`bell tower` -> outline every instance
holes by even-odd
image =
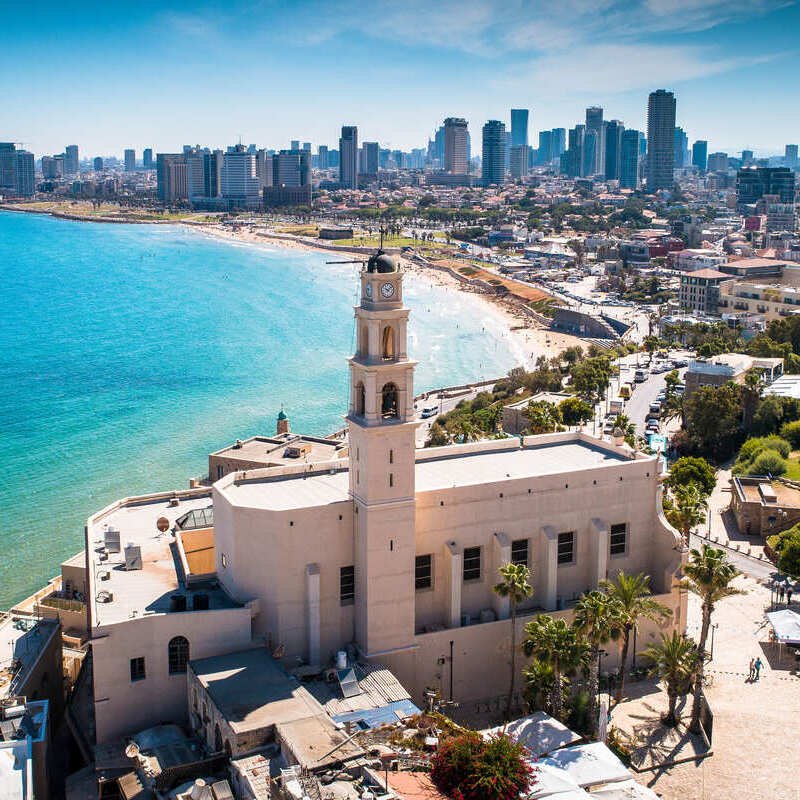
[[[414,410],[413,374],[416,363],[408,358],[406,341],[409,312],[403,305],[403,273],[398,260],[378,250],[361,272],[361,300],[355,311],[358,351],[350,358],[349,453],[350,490],[355,506],[356,638],[366,655],[385,655],[413,645],[415,605],[414,586],[415,544],[415,436],[418,425]]]

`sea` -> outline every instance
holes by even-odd
[[[89,515],[119,497],[186,487],[190,478],[207,473],[207,455],[240,437],[274,433],[276,415],[284,407],[294,431],[323,436],[342,427],[348,394],[347,356],[353,352],[358,264],[330,264],[343,256],[222,240],[181,226],[110,224],[70,221],[43,215],[0,211],[0,606],[7,609],[59,573],[59,563],[83,548],[83,525]],[[409,354],[420,362],[415,375],[417,392],[501,375],[524,359],[500,315],[484,300],[410,272],[405,278],[405,302],[411,309]]]

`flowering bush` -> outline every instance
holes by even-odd
[[[528,755],[526,748],[504,733],[484,739],[478,732],[472,731],[449,738],[442,742],[433,760],[431,778],[439,790],[454,800],[517,800],[529,791],[533,783],[532,771],[526,759]]]

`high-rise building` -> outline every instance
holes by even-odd
[[[784,160],[787,166],[794,166],[798,164],[798,144],[787,144],[785,147],[785,153]]]
[[[528,175],[529,163],[529,151],[530,149],[528,145],[517,145],[511,147],[510,166],[510,173],[513,179],[517,179],[522,178]]]
[[[742,166],[750,166],[754,161],[754,152],[751,150],[742,150],[741,158]]]
[[[653,193],[662,189],[672,189],[674,182],[674,151],[676,108],[675,94],[662,89],[650,93],[648,104],[647,155],[647,191]]]
[[[42,156],[41,161],[41,165],[42,175],[45,180],[56,180],[63,177],[63,169],[64,161],[63,157]]]
[[[528,135],[529,109],[511,109],[511,147],[522,146],[528,146],[529,142]]]
[[[65,150],[65,162],[64,164],[65,176],[70,177],[77,176],[79,173],[79,149],[77,145],[68,145]]]
[[[300,149],[300,140],[291,140],[290,144],[290,148],[292,151],[296,151]]]
[[[639,188],[640,160],[640,141],[641,135],[638,130],[628,129],[622,132],[621,138],[619,179],[620,183],[620,188],[633,189]]]
[[[553,158],[559,158],[565,151],[567,146],[566,143],[567,134],[565,128],[554,128],[552,131],[552,137],[553,149],[552,154]]]
[[[93,168],[95,172],[99,172],[103,170],[104,166],[102,157],[95,157],[93,160]]]
[[[124,168],[126,172],[131,172],[135,171],[136,167],[136,156],[135,149],[124,149]]]
[[[462,118],[448,117],[444,122],[444,170],[451,174],[468,174],[469,170],[468,149],[468,129],[467,121]]]
[[[311,203],[312,193],[311,160],[311,151],[304,148],[300,150],[282,150],[272,156],[272,174],[271,185],[266,187],[263,193],[265,205],[269,206],[286,205],[307,205]]]
[[[223,156],[221,175],[221,191],[223,198],[233,201],[237,206],[241,201],[246,205],[257,204],[260,200],[260,188],[256,168],[256,155],[247,151],[244,145],[235,145],[227,149]]]
[[[145,148],[143,151],[143,170],[149,170],[153,169],[153,152],[152,148]]]
[[[539,131],[539,144],[536,156],[536,163],[542,165],[548,164],[554,159],[553,131]]]
[[[203,174],[204,178],[203,195],[208,198],[215,198],[221,196],[221,175],[224,153],[220,150],[216,150],[212,152],[203,152]]]
[[[716,172],[727,172],[729,165],[728,153],[722,152],[716,152],[709,155],[707,161],[707,171],[711,173]]]
[[[604,141],[605,127],[603,119],[603,109],[600,107],[590,107],[586,109],[586,131],[587,137],[591,131],[595,131],[593,160],[585,165],[588,167],[584,170],[584,175],[603,174],[605,167]]]
[[[622,139],[625,128],[623,123],[618,120],[612,120],[607,123],[605,131],[605,178],[608,180],[620,179]]]
[[[482,181],[486,186],[493,185],[499,185],[504,182],[505,174],[506,148],[506,131],[504,122],[496,120],[490,120],[483,125],[482,132]]]
[[[33,153],[25,150],[19,150],[14,143],[0,143],[0,189],[5,189],[20,197],[29,197],[35,195],[35,161]]]
[[[303,151],[308,152],[306,153],[311,153],[312,147],[311,142],[303,142],[303,146],[302,147]]]
[[[599,135],[597,129],[587,129],[585,132],[583,162],[580,175],[585,176],[591,176],[595,174],[598,160],[597,155],[597,151],[599,147]]]
[[[675,127],[674,132],[674,169],[681,169],[688,166],[686,155],[688,151],[688,136],[682,127]]]
[[[362,148],[363,163],[361,165],[360,172],[367,175],[374,176],[378,174],[379,164],[380,148],[378,142],[364,142]]]
[[[580,177],[584,174],[585,158],[586,128],[580,124],[569,130],[568,135],[568,146],[561,157],[561,170],[569,177]]]
[[[746,167],[738,170],[737,175],[737,202],[741,205],[753,204],[766,195],[771,195],[777,198],[776,202],[783,204],[795,202],[795,174],[789,167]]]
[[[705,172],[707,168],[708,158],[708,142],[705,140],[696,140],[692,147],[692,165],[701,172]]]
[[[193,149],[185,154],[187,181],[187,191],[189,199],[201,198],[205,197],[205,153],[201,150],[197,149]]]
[[[318,148],[318,169],[324,170],[329,168],[329,154],[327,146],[320,145]]]
[[[185,153],[158,153],[156,159],[157,187],[157,196],[160,201],[167,204],[188,200],[188,190],[186,157]]]
[[[340,183],[342,187],[354,189],[358,187],[358,135],[356,126],[342,126],[339,143]]]

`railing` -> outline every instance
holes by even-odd
[[[40,600],[39,605],[55,608],[67,611],[81,612],[85,611],[86,603],[76,599],[66,598],[53,594]]]

